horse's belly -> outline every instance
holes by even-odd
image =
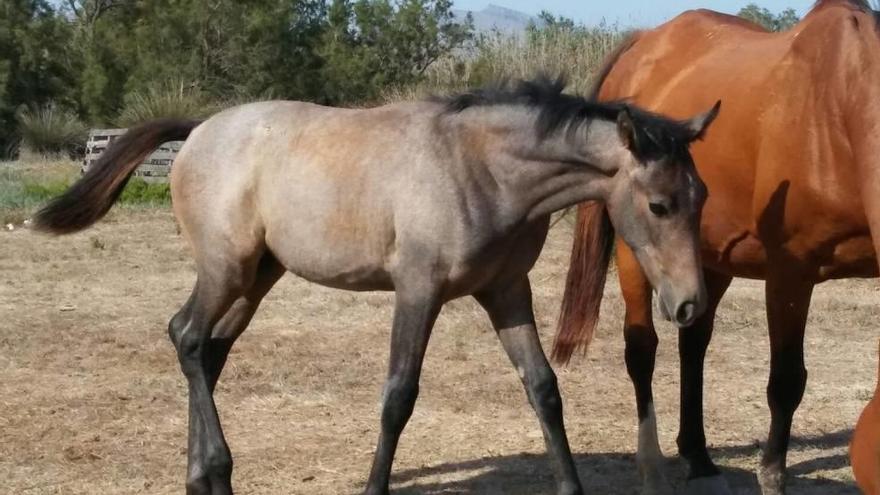
[[[314,283],[333,288],[358,291],[394,290],[390,275],[383,265],[380,260],[360,259],[353,257],[340,256],[339,252],[329,251],[323,254],[307,253],[274,254],[281,264],[292,273]]]
[[[392,290],[393,286],[387,260],[387,250],[384,242],[375,235],[364,235],[360,237],[344,238],[320,228],[310,228],[301,223],[297,228],[286,228],[282,230],[268,230],[266,234],[266,245],[272,253],[287,270],[309,281],[329,287],[355,291]]]
[[[391,291],[394,287],[390,276],[384,269],[378,269],[374,266],[339,265],[335,266],[329,264],[324,266],[297,266],[287,269],[293,273],[311,282],[332,288],[355,291]]]

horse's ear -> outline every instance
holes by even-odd
[[[624,146],[631,151],[635,153],[638,148],[638,139],[636,130],[629,107],[624,105],[619,112],[617,118],[617,126],[618,134]]]
[[[687,121],[687,125],[690,131],[690,141],[702,140],[708,128],[718,115],[721,106],[721,102],[719,99],[710,110],[705,113],[698,115]]]

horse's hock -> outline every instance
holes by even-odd
[[[148,182],[167,182],[171,167],[183,143],[180,140],[163,144],[150,155],[146,159],[137,169],[133,176],[138,177]],[[125,133],[128,129],[94,129],[90,131],[86,147],[86,152],[81,171],[85,173],[113,141]]]

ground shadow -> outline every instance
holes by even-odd
[[[443,464],[398,472],[393,477],[394,495],[451,495],[527,495],[552,494],[554,488],[550,465],[546,455],[519,454],[506,456],[488,457],[461,462]],[[608,453],[576,454],[577,467],[587,493],[639,494],[639,483],[634,454]],[[821,457],[790,465],[789,469],[788,492],[792,494],[815,494],[856,495],[860,492],[853,484],[810,476],[815,472],[842,468],[849,464],[845,454]],[[735,495],[761,494],[753,471],[727,467],[726,459],[734,458],[754,458],[756,465],[760,447],[756,444],[723,447],[711,450],[713,457],[717,460]],[[792,449],[820,447],[834,448],[846,445],[851,437],[851,430],[844,430],[814,437],[792,437]],[[677,459],[669,459],[666,470],[679,493],[685,481],[685,466]]]

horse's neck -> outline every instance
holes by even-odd
[[[476,116],[486,118],[485,122],[474,121],[462,126],[462,142],[470,148],[466,154],[480,158],[472,162],[472,166],[484,168],[491,175],[508,214],[526,221],[530,221],[584,201],[604,199],[608,186],[608,178],[614,175],[615,153],[621,152],[614,123],[597,120],[585,125],[570,136],[564,129],[542,139],[536,133],[534,116],[519,112],[511,112],[501,125],[493,126],[486,123],[501,122],[491,111]]]

